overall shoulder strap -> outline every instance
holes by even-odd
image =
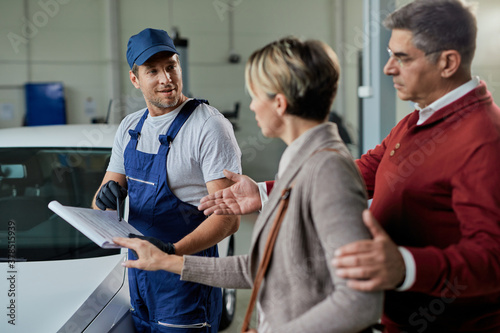
[[[144,123],[149,113],[148,109],[146,109],[135,128],[133,129],[129,129],[128,133],[130,134],[132,140],[138,140],[138,138],[142,129]]]
[[[168,144],[172,142],[184,124],[193,112],[199,105],[203,103],[208,104],[208,100],[196,99],[192,99],[187,102],[183,107],[170,126],[166,134],[164,135],[160,135],[159,139],[162,144]]]

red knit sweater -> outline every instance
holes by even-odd
[[[396,243],[407,248],[412,254],[416,263],[416,281],[409,291],[403,292],[387,291],[383,322],[390,332],[500,332],[500,109],[494,103],[485,85],[482,81],[480,86],[455,102],[439,110],[422,125],[417,126],[418,110],[412,113],[399,122],[382,143],[362,156],[357,162],[365,180],[369,195],[374,198],[370,210]]]

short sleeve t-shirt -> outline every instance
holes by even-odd
[[[216,109],[206,104],[200,104],[184,124],[172,143],[167,157],[166,170],[168,170],[168,181],[170,189],[180,200],[197,206],[201,198],[208,194],[205,183],[217,179],[224,178],[223,170],[226,169],[236,173],[241,173],[241,152],[236,141],[231,123]],[[176,109],[166,114],[155,117],[148,116],[145,120],[137,146],[138,150],[147,153],[156,154],[160,146],[159,135],[164,135],[186,102]],[[121,123],[116,134],[109,165],[107,171],[125,174],[124,161],[124,152],[130,140],[129,129],[134,129],[143,115],[146,109],[142,109],[125,117]]]

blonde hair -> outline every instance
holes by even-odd
[[[317,40],[309,40],[303,41],[295,37],[286,37],[277,41],[273,42],[254,52],[247,61],[245,72],[246,87],[252,97],[255,97],[257,91],[263,91],[269,99],[280,93],[285,96],[288,106],[286,112],[306,119],[324,120],[328,114],[337,91],[340,72],[337,55],[327,44]]]

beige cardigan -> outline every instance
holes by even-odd
[[[369,233],[362,221],[361,215],[366,206],[366,198],[364,184],[349,153],[338,134],[336,124],[321,124],[302,135],[308,135],[307,140],[302,140],[299,152],[292,156],[290,163],[281,178],[277,180],[268,201],[258,219],[254,228],[249,255],[221,258],[186,256],[181,279],[227,288],[251,288],[270,228],[275,218],[282,190],[294,184],[287,212],[279,233],[268,270],[258,297],[260,311],[258,333],[273,332],[299,333],[310,332],[358,332],[377,321],[381,317],[383,296],[381,292],[373,293],[359,292],[346,287],[345,280],[337,277],[331,263],[334,252],[338,247],[357,240],[370,238]],[[338,153],[329,151],[314,152],[328,147],[341,151],[343,156]]]

